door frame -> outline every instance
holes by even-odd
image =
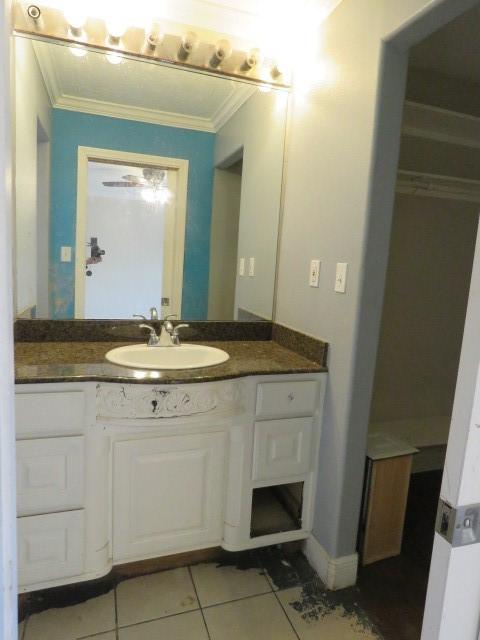
[[[85,299],[85,264],[84,257],[88,194],[88,161],[95,161],[121,163],[171,169],[177,171],[178,180],[177,185],[174,231],[175,245],[172,274],[172,286],[170,308],[170,312],[181,318],[185,239],[187,208],[187,194],[189,161],[185,159],[174,158],[91,147],[79,146],[77,158],[77,188],[75,240],[75,282],[74,315],[75,319],[84,319]]]
[[[369,417],[389,249],[404,100],[409,49],[435,31],[477,4],[475,0],[432,0],[428,5],[382,37],[380,70],[377,92],[375,136],[373,142],[368,202],[368,224],[364,241],[362,273],[360,287],[350,411],[355,418],[356,429],[363,428],[366,436]],[[467,483],[470,490],[468,500],[480,502],[480,487],[472,482],[474,470],[478,472],[474,461],[480,459],[480,374],[480,341],[478,337],[480,313],[480,236],[479,232],[472,274],[462,349],[441,496],[454,507],[465,504],[461,489]],[[477,640],[480,613],[480,544],[454,548],[436,532],[435,536],[421,640],[448,640],[461,635],[462,640]]]

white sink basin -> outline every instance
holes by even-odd
[[[106,354],[106,359],[114,364],[137,369],[155,369],[160,370],[183,369],[189,369],[213,366],[223,363],[229,359],[229,354],[220,349],[203,345],[189,344],[183,344],[179,346],[167,347],[154,347],[143,344],[119,347],[111,350]]]

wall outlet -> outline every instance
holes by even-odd
[[[335,286],[334,288],[335,292],[341,293],[345,293],[346,291],[347,270],[348,264],[346,263],[337,263],[336,272]]]
[[[312,287],[319,287],[319,278],[321,261],[317,259],[312,259],[310,263],[309,286]]]
[[[72,258],[72,247],[70,246],[63,246],[61,247],[60,256],[60,261],[63,262],[71,262]]]
[[[239,259],[239,276],[244,276],[245,274],[245,257],[244,259],[243,257]]]
[[[253,277],[255,273],[255,259],[254,257],[250,257],[249,260],[249,266],[248,275],[251,277]]]

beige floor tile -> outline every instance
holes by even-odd
[[[109,593],[89,600],[83,603],[69,607],[48,610],[44,612],[30,616],[26,626],[25,640],[75,640],[79,638],[115,629],[114,591]]]
[[[115,631],[111,631],[106,633],[98,634],[81,639],[82,640],[116,640],[116,633]]]
[[[171,570],[127,580],[120,583],[117,588],[117,601],[118,623],[121,626],[152,620],[166,616],[193,610],[198,608],[198,603],[193,585],[187,567]]]
[[[321,591],[306,592],[301,586],[278,592],[278,596],[288,616],[301,640],[361,640],[380,640],[378,635],[372,631],[370,624],[363,616],[351,611],[347,611],[341,604],[337,604],[328,598],[324,598]]]
[[[274,594],[271,593],[212,607],[205,609],[204,613],[211,640],[261,640],[297,640],[294,632]]]
[[[241,570],[233,566],[219,566],[215,563],[192,565],[191,570],[200,603],[202,607],[226,602],[249,596],[263,594],[271,591],[268,581],[259,568]]]
[[[119,640],[158,640],[162,638],[170,640],[209,640],[201,612],[198,610],[169,617],[121,629],[119,632]]]

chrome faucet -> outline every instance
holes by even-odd
[[[190,326],[184,323],[174,326],[170,319],[176,317],[175,313],[170,315],[166,316],[161,326],[161,332],[159,337],[155,329],[151,324],[141,323],[138,328],[147,329],[151,332],[148,341],[148,346],[161,347],[167,347],[180,346],[180,339],[178,329]],[[140,317],[146,320],[144,316],[137,315],[133,317]]]

